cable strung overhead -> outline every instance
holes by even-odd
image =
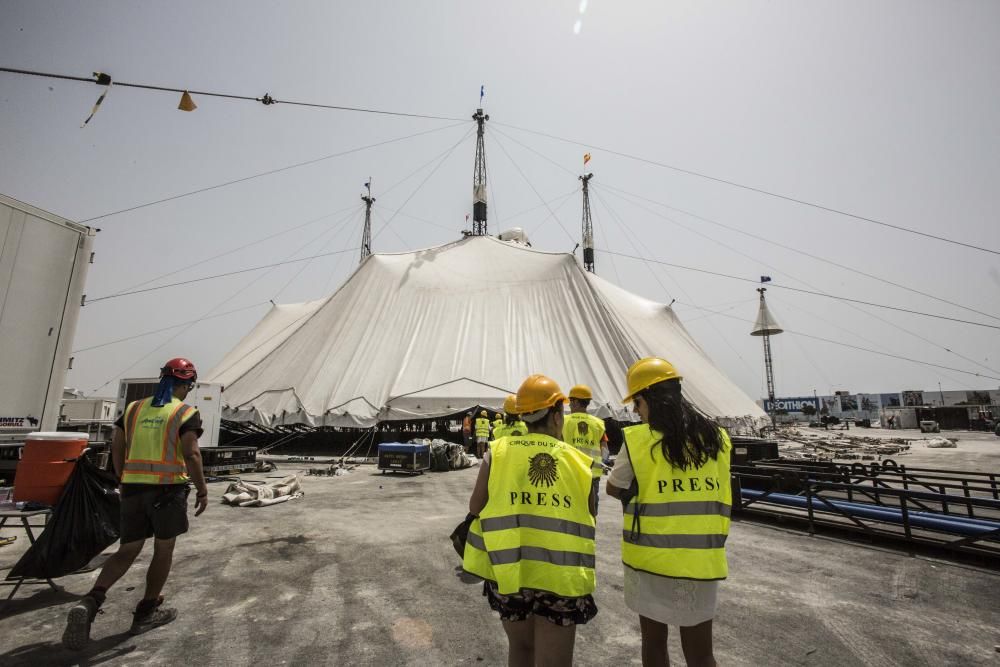
[[[210,280],[290,264],[356,251],[360,247],[353,247],[347,249],[323,253],[301,258],[287,260],[270,264],[236,270],[218,274],[172,283],[117,293],[87,300],[84,305],[89,305],[94,303],[131,295]]]
[[[184,95],[178,108],[188,111],[196,108],[191,100],[192,95],[258,102],[266,106],[277,104],[421,119],[468,122],[464,119],[451,116],[427,114],[278,99],[266,93],[261,97],[136,83],[114,81],[107,73],[95,72],[92,77],[84,77],[6,67],[0,67],[0,72],[96,84],[105,86],[105,90],[91,113],[92,117],[112,84],[121,87],[178,93]],[[602,147],[540,131],[495,121],[497,125],[562,142],[595,149],[610,154],[760,194],[891,229],[1000,256],[1000,250],[989,248],[928,233],[784,194],[779,193],[621,151]],[[82,221],[87,222],[132,209],[120,211]]]
[[[1000,378],[980,373],[942,365],[863,347],[802,332],[785,329],[785,333],[812,339],[856,350],[926,366],[952,371],[987,379],[1000,380]],[[689,303],[677,302],[680,304],[713,314],[747,323],[754,324],[753,320],[729,314],[723,311],[716,311]]]
[[[464,121],[464,119],[454,117],[374,109],[368,108],[278,99],[267,93],[259,97],[154,85],[116,81],[112,84],[119,87],[124,87],[157,91],[178,93],[188,96],[203,96],[245,101],[255,101],[267,106],[278,104],[336,110],[425,119],[455,121]],[[83,77],[11,68],[0,67],[0,72],[10,73],[103,85],[108,86],[112,81],[111,77],[104,73],[94,73],[93,77]]]
[[[300,167],[314,164],[324,161],[424,135],[453,128],[465,124],[463,122],[419,132],[375,143],[357,147],[305,161],[292,164],[217,184],[200,188],[171,196],[121,209],[82,220],[79,222],[86,223],[118,215],[124,213],[175,200],[274,174]]]
[[[830,294],[783,285],[771,283],[771,287],[838,300],[928,317],[988,328],[1000,330],[1000,326],[908,309]],[[660,264],[689,271],[698,272],[743,282],[757,283],[757,280],[710,270],[687,266],[654,259],[607,250],[603,250],[606,254]]]

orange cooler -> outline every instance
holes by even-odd
[[[55,505],[75,466],[75,461],[65,461],[78,458],[87,446],[88,438],[86,434],[67,432],[34,432],[26,436],[21,459],[18,464],[15,477],[14,494],[14,501],[33,501],[50,505]]]

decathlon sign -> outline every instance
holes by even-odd
[[[818,413],[820,409],[819,399],[811,396],[807,397],[777,398],[773,403],[768,399],[764,399],[764,408],[767,413],[773,410],[783,410],[790,413],[795,412],[802,412],[802,408],[807,405],[812,406]]]

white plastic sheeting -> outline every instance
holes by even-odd
[[[625,393],[625,370],[635,359],[654,354],[671,360],[685,377],[684,392],[699,407],[713,416],[755,423],[767,416],[711,362],[667,305],[645,300],[582,270],[573,255],[540,251],[488,237],[472,237],[433,248],[398,254],[375,254],[366,259],[340,289],[327,299],[300,304],[277,306],[203,379],[224,384],[224,417],[263,424],[302,423],[311,425],[367,426],[383,420],[424,418],[451,414],[480,405],[497,409],[530,373],[545,373],[566,389],[579,382],[590,385],[595,396],[591,407],[601,417],[631,418],[619,400]]]

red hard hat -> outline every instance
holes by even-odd
[[[193,363],[189,360],[185,358],[175,358],[166,362],[161,369],[161,377],[171,376],[182,381],[193,382],[197,380],[197,372]]]

